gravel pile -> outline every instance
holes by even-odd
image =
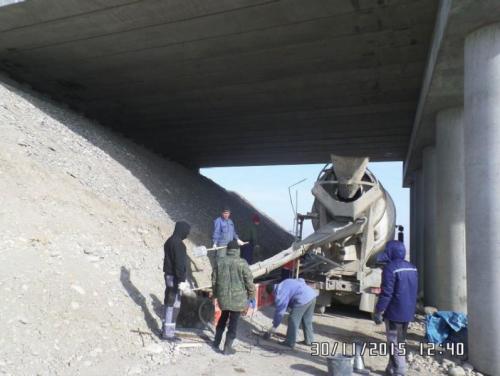
[[[174,350],[158,340],[159,316],[163,299],[162,244],[172,231],[174,222],[182,219],[192,224],[193,230],[188,240],[189,252],[196,245],[209,245],[212,222],[223,204],[231,205],[237,226],[256,210],[245,201],[198,174],[176,163],[160,157],[72,111],[1,78],[0,83],[0,288],[0,374],[25,375],[62,375],[147,374],[150,367],[166,364],[176,358]],[[290,246],[291,237],[263,213],[262,242],[267,255]],[[191,268],[194,283],[205,285],[211,272],[209,259],[192,257]]]

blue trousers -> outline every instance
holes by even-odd
[[[385,321],[388,346],[392,346],[394,352],[391,351],[388,364],[386,368],[386,373],[390,375],[401,376],[406,375],[406,361],[404,352],[399,350],[398,344],[405,342],[408,327],[408,323],[406,322],[403,323],[391,321],[386,319]]]
[[[181,297],[176,285],[174,282],[174,276],[170,275],[164,274],[165,282],[166,285],[164,301],[164,314],[162,322],[162,336],[164,339],[173,338],[175,335],[176,321],[180,310],[181,302]]]

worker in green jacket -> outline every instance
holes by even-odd
[[[237,242],[233,240],[227,246],[227,250],[226,257],[218,259],[217,263],[214,267],[212,274],[212,285],[213,297],[217,299],[222,314],[217,324],[213,346],[218,350],[227,322],[228,324],[228,329],[224,346],[224,354],[229,355],[234,354],[233,342],[236,337],[238,322],[242,311],[245,311],[249,306],[255,309],[255,287],[253,283],[253,276],[246,261],[239,257],[239,246]]]

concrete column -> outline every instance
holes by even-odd
[[[422,170],[418,170],[413,173],[411,189],[410,214],[410,261],[417,267],[419,276],[419,294],[423,293],[424,254],[423,239],[423,181]]]
[[[436,248],[436,160],[436,155],[434,147],[426,147],[423,151],[423,219],[423,237],[424,259],[424,301],[425,305],[437,307],[438,274]]]
[[[417,258],[416,259],[416,265],[418,270],[419,280],[419,295],[424,293],[424,271],[425,265],[424,242],[424,194],[423,173],[421,169],[415,172],[416,186],[416,238],[415,236]]]
[[[437,196],[436,250],[438,274],[437,309],[442,310],[448,310],[462,312],[467,312],[466,289],[465,220],[464,157],[463,112],[461,108],[443,110],[436,115],[436,152],[437,184],[436,188]]]
[[[464,67],[465,71],[464,84],[464,122],[466,214],[467,294],[469,321],[468,335],[469,341],[469,358],[471,363],[482,372],[493,375],[500,375],[500,147],[500,23],[483,27],[470,34],[465,41]]]
[[[416,203],[417,195],[417,183],[415,179],[415,172],[412,175],[412,182],[410,188],[410,230],[409,228],[410,236],[410,247],[409,251],[410,255],[410,262],[418,268],[417,252],[416,239],[416,228],[417,206],[417,201]]]

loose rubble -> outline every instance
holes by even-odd
[[[183,219],[194,225],[188,244],[189,251],[194,245],[210,245],[212,221],[224,204],[231,205],[237,226],[241,219],[249,219],[255,209],[245,201],[198,174],[152,153],[86,118],[31,92],[4,78],[0,78],[0,292],[2,299],[0,310],[0,374],[23,375],[89,375],[151,374],[151,369],[169,363],[177,356],[170,345],[158,339],[164,285],[162,269],[163,259],[163,243],[173,230],[174,222]],[[264,247],[286,248],[292,240],[290,236],[262,213],[264,228],[263,238]],[[191,262],[193,278],[201,285],[210,276],[210,263]]]

